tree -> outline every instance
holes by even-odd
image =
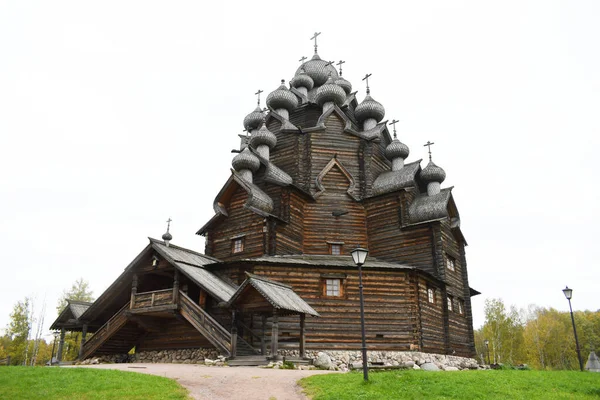
[[[57,311],[59,315],[67,305],[67,300],[71,300],[84,301],[90,302],[94,300],[93,293],[89,287],[89,283],[82,278],[80,278],[74,282],[69,290],[64,290],[62,295],[59,299],[57,306]]]
[[[23,364],[26,360],[26,355],[29,343],[28,341],[32,322],[30,312],[30,300],[27,296],[23,301],[19,301],[14,305],[12,313],[10,315],[10,321],[6,331],[8,337],[10,341],[8,348],[8,354],[11,358],[11,364],[16,365]]]

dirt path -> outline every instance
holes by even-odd
[[[208,399],[212,400],[225,399],[264,400],[302,400],[307,398],[302,394],[302,390],[295,382],[304,377],[317,374],[331,373],[330,371],[310,370],[287,370],[267,369],[255,367],[210,367],[202,365],[182,364],[157,364],[133,363],[131,364],[105,364],[86,366],[81,367],[92,368],[113,369],[151,374],[175,379],[183,386],[187,388],[194,399]]]

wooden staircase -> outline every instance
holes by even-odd
[[[127,324],[128,320],[125,312],[129,309],[130,304],[128,302],[100,328],[96,331],[92,337],[84,343],[80,359],[82,360],[97,352],[120,330]],[[124,351],[127,352],[134,344],[133,342],[130,346],[126,343],[119,343],[119,347],[130,347]]]
[[[186,294],[180,291],[179,293],[180,305],[179,311],[182,316],[220,351],[225,355],[229,357],[231,354],[231,333],[229,332],[198,305],[191,300]]]

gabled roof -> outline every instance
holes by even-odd
[[[375,180],[373,186],[373,195],[379,195],[391,192],[411,186],[415,186],[415,178],[417,173],[420,168],[420,164],[421,160],[418,160],[404,165],[404,167],[397,171],[383,171]]]
[[[79,301],[67,299],[67,305],[61,312],[56,320],[51,324],[50,330],[54,330],[59,329],[66,325],[73,324],[77,324],[77,321],[84,312],[90,307],[92,303],[90,302]]]
[[[247,278],[238,289],[228,302],[229,306],[233,305],[240,296],[250,288],[253,288],[261,294],[273,307],[286,313],[292,313],[307,314],[315,316],[320,315],[298,295],[293,290],[290,286],[256,275],[246,272]]]
[[[265,255],[263,256],[249,259],[245,259],[227,262],[223,262],[212,265],[215,267],[226,264],[245,262],[277,264],[313,265],[327,267],[331,266],[336,267],[356,267],[351,256],[339,255]],[[364,269],[378,268],[416,270],[417,268],[410,266],[393,262],[385,261],[369,256],[368,261],[361,267]]]

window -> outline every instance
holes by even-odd
[[[458,299],[457,305],[458,307],[458,313],[462,315],[464,314],[464,301],[462,299]]]
[[[435,289],[431,288],[429,288],[427,289],[428,299],[429,303],[435,303]]]
[[[447,299],[447,305],[448,311],[453,311],[453,300],[451,296],[448,296]]]
[[[232,239],[232,253],[239,253],[243,252],[244,248],[244,239],[245,238],[242,237],[238,238]]]
[[[332,255],[340,255],[342,254],[343,244],[344,243],[338,242],[328,242],[329,246],[329,253]]]
[[[325,282],[325,295],[329,297],[340,297],[341,295],[341,279],[326,279]]]
[[[446,255],[446,258],[447,268],[452,271],[455,271],[455,260],[453,257]]]

